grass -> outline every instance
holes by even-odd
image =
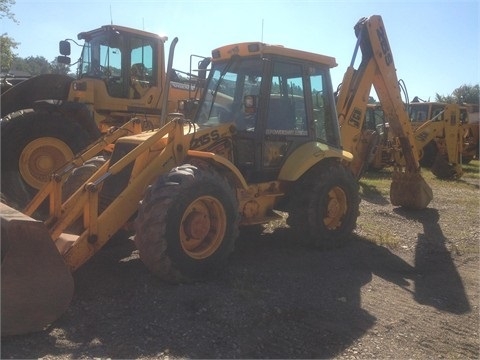
[[[473,160],[468,164],[464,164],[462,167],[464,172],[463,177],[463,178],[476,179],[480,179],[479,164],[480,164],[479,160]]]
[[[414,247],[416,235],[426,232],[426,226],[437,226],[435,236],[445,238],[448,247],[456,252],[474,254],[478,254],[479,250],[477,241],[480,210],[480,163],[477,159],[463,166],[464,175],[458,180],[442,180],[435,177],[429,169],[422,169],[421,175],[433,190],[434,199],[429,205],[427,211],[416,212],[410,213],[395,209],[390,204],[389,197],[392,169],[368,172],[359,180],[362,202],[360,216],[357,222],[357,234],[379,245],[394,249],[400,247],[408,249]],[[427,213],[431,215],[438,211],[438,223],[432,218],[426,219]]]
[[[441,187],[451,187],[453,183],[456,186],[473,186],[479,189],[480,173],[480,160],[473,160],[469,163],[462,166],[464,174],[461,178],[455,181],[438,179],[433,175],[429,169],[422,169],[421,172],[422,176],[428,184],[433,183]],[[392,171],[391,167],[377,171],[368,172],[359,180],[360,188],[360,194],[367,197],[377,195],[388,196],[391,181]]]

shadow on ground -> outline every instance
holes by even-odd
[[[339,354],[360,338],[375,324],[377,319],[361,307],[361,289],[376,275],[400,287],[408,285],[407,278],[415,281],[415,301],[455,313],[462,313],[470,309],[452,260],[442,247],[443,236],[437,222],[433,221],[435,211],[418,214],[416,218],[424,223],[425,234],[419,234],[415,266],[410,265],[388,249],[358,237],[347,247],[329,251],[319,251],[302,246],[288,228],[278,228],[272,233],[242,235],[230,262],[225,270],[209,281],[184,285],[168,285],[153,277],[141,263],[131,242],[126,239],[104,249],[75,274],[76,295],[67,313],[43,332],[2,339],[2,358],[70,357],[75,358],[147,358],[331,358]],[[449,282],[442,295],[437,292],[437,281]],[[430,261],[431,249],[432,243],[438,256]],[[431,272],[432,266],[436,268],[435,274]]]

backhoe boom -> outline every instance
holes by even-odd
[[[432,190],[420,175],[419,155],[408,114],[402,101],[392,53],[381,16],[373,16],[367,19],[363,18],[354,27],[357,37],[357,44],[351,63],[344,76],[337,102],[337,111],[341,128],[342,139],[345,149],[353,153],[354,159],[350,167],[352,171],[357,178],[361,176],[373,149],[361,138],[370,91],[373,86],[378,96],[385,115],[389,120],[390,127],[393,134],[398,139],[405,162],[405,169],[397,168],[393,176],[390,194],[392,204],[409,208],[425,208],[433,198]],[[362,59],[358,69],[354,69],[355,58],[358,52],[359,47],[362,53]]]

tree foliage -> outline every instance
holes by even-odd
[[[15,70],[19,71],[26,72],[33,76],[43,74],[53,73],[58,74],[65,74],[65,75],[69,73],[69,67],[59,63],[55,60],[50,63],[44,56],[30,56],[26,58],[22,58],[14,56],[12,63],[11,70]]]
[[[0,36],[0,57],[1,71],[3,72],[9,70],[11,66],[14,54],[13,53],[13,49],[16,49],[19,43],[15,42],[13,38],[10,37],[5,33]],[[15,15],[11,12],[10,8],[15,4],[15,0],[0,0],[0,19],[6,18],[11,20],[16,23],[19,22],[15,19]]]
[[[0,55],[1,71],[6,72],[11,69],[14,57],[13,49],[16,49],[19,44],[6,34],[2,34],[0,37]]]
[[[454,90],[451,95],[444,96],[437,93],[434,101],[449,103],[462,103],[475,104],[479,104],[480,98],[480,88],[479,84],[473,85],[468,85],[464,84]]]
[[[16,2],[15,0],[0,0],[0,19],[7,18],[15,22],[15,24],[19,22],[15,19],[15,15],[12,13],[10,9]]]

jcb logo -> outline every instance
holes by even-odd
[[[385,60],[386,65],[389,66],[391,65],[393,61],[393,57],[391,51],[385,31],[386,30],[382,27],[381,27],[376,30],[377,34]]]
[[[218,130],[213,130],[213,131],[207,134],[205,134],[197,138],[194,138],[191,140],[190,147],[193,150],[206,145],[208,144],[212,141],[218,140],[220,137]]]
[[[348,121],[349,125],[355,128],[360,128],[360,122],[362,118],[362,112],[360,109],[356,108],[354,108],[354,109],[351,116]]]

